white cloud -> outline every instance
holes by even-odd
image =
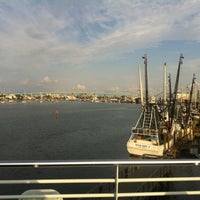
[[[44,5],[32,5],[20,3],[18,6],[10,4],[15,12],[12,14],[5,9],[1,14],[1,19],[4,23],[5,30],[1,33],[0,40],[2,48],[7,55],[14,57],[15,61],[22,63],[28,56],[28,59],[41,64],[47,62],[77,64],[87,62],[95,57],[102,57],[106,56],[112,58],[116,57],[116,54],[120,54],[138,49],[150,47],[158,45],[161,40],[177,39],[181,40],[194,38],[192,39],[200,40],[199,32],[200,18],[199,10],[200,8],[200,3],[193,1],[186,1],[166,3],[158,3],[153,1],[140,3],[132,1],[124,1],[108,3],[106,2],[100,4],[95,1],[93,3],[89,3],[81,8],[70,7],[74,15],[70,15],[70,10],[66,7],[66,12],[54,13],[53,9],[48,9]],[[57,9],[63,7],[58,2]],[[79,8],[82,12],[78,13]],[[34,14],[37,10],[37,15]],[[21,16],[18,15],[21,11]]]
[[[78,90],[86,90],[86,86],[81,84],[77,84],[75,88]]]
[[[39,82],[42,83],[46,84],[51,83],[57,83],[58,81],[58,80],[50,78],[51,77],[46,76]]]
[[[182,3],[162,4],[156,4],[152,2],[146,3],[140,3],[136,5],[132,2],[128,5],[122,3],[120,9],[122,10],[113,9],[111,15],[118,24],[117,28],[108,33],[102,35],[100,39],[99,38],[94,40],[91,46],[91,53],[97,54],[101,55],[102,53],[111,55],[116,57],[116,54],[124,53],[132,51],[143,48],[147,48],[157,46],[161,41],[166,40],[176,39],[181,40],[191,40],[192,37],[195,41],[200,39],[199,32],[200,15],[198,11],[200,8],[200,3],[198,2],[183,1]],[[116,4],[115,3],[116,7],[120,4]],[[125,16],[121,17],[122,13]]]
[[[35,1],[8,1],[0,2],[0,53],[0,58],[1,62],[0,69],[2,73],[7,74],[4,79],[9,80],[14,71],[23,71],[19,75],[18,80],[25,80],[20,83],[25,85],[27,76],[30,74],[34,80],[38,80],[38,77],[48,72],[49,76],[43,78],[39,83],[55,83],[59,81],[51,78],[56,71],[56,77],[64,78],[69,74],[75,79],[76,77],[80,78],[75,72],[77,67],[81,67],[88,66],[91,62],[95,64],[104,63],[111,60],[113,63],[127,53],[132,53],[139,49],[145,49],[158,46],[163,40],[193,40],[200,41],[200,16],[199,12],[200,8],[200,2],[195,0],[191,1],[180,0],[180,1],[125,1],[89,1],[85,4],[80,1],[74,5],[74,1],[58,1],[53,4],[49,1],[33,2]],[[85,86],[80,84],[80,88],[76,86],[77,89],[83,90]],[[70,73],[67,72],[70,68]]]

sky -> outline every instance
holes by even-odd
[[[143,55],[147,53],[148,63],[148,75],[149,87],[151,94],[162,92],[163,78],[163,66],[165,61],[167,66],[167,74],[171,74],[173,88],[176,76],[180,54],[182,53],[184,57],[181,67],[180,88],[188,88],[191,84],[193,75],[195,72],[197,84],[200,78],[200,0],[116,0],[12,0],[0,0],[0,93],[12,93],[57,92],[88,92],[122,94],[132,94],[137,93],[139,88],[138,65],[141,66],[143,82],[144,82],[144,64]]]

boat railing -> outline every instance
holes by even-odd
[[[157,135],[158,134],[158,130],[154,129],[146,128],[134,128],[136,127],[132,128],[132,133],[140,134],[145,135]]]
[[[0,199],[69,199],[74,198],[78,199],[85,198],[89,199],[92,198],[106,198],[121,199],[129,197],[129,198],[144,199],[147,197],[162,197],[162,196],[175,198],[179,196],[200,196],[200,192],[199,181],[200,183],[199,168],[200,160],[196,159],[188,160],[178,160],[174,159],[170,160],[160,160],[154,159],[152,160],[128,160],[76,161],[50,161],[16,162],[0,162],[1,179],[0,180]],[[28,177],[27,169],[32,170],[36,173],[35,178],[23,179],[23,176]],[[14,177],[19,177],[16,179],[4,178],[10,174],[5,172],[5,170],[10,170]],[[48,175],[48,178],[39,178],[38,175]],[[13,195],[12,192],[19,186],[19,192],[15,191]],[[74,170],[75,178],[73,175],[70,170]],[[54,175],[51,170],[56,170]],[[108,170],[108,174],[104,174],[106,170]],[[90,172],[94,168],[94,173]],[[101,174],[98,170],[102,169]],[[48,174],[46,170],[50,170]],[[61,170],[64,174],[60,174]],[[5,176],[2,179],[2,174]],[[195,182],[197,187],[195,189]],[[27,189],[23,192],[21,191]],[[52,191],[57,191],[53,193]]]

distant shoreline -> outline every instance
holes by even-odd
[[[71,101],[79,101],[97,103],[101,102],[104,103],[139,103],[141,98],[129,96],[124,95],[120,96],[115,95],[111,96],[104,95],[90,94],[85,93],[77,94],[72,93],[68,94],[58,94],[54,93],[50,94],[49,93],[47,94],[0,94],[0,103],[11,103],[18,102],[22,103],[33,102],[41,102],[39,103],[46,102],[52,102]]]

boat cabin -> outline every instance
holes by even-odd
[[[151,141],[154,145],[158,145],[159,143],[158,134],[156,130],[149,129],[137,128],[133,128],[132,131],[132,139],[137,140]]]

